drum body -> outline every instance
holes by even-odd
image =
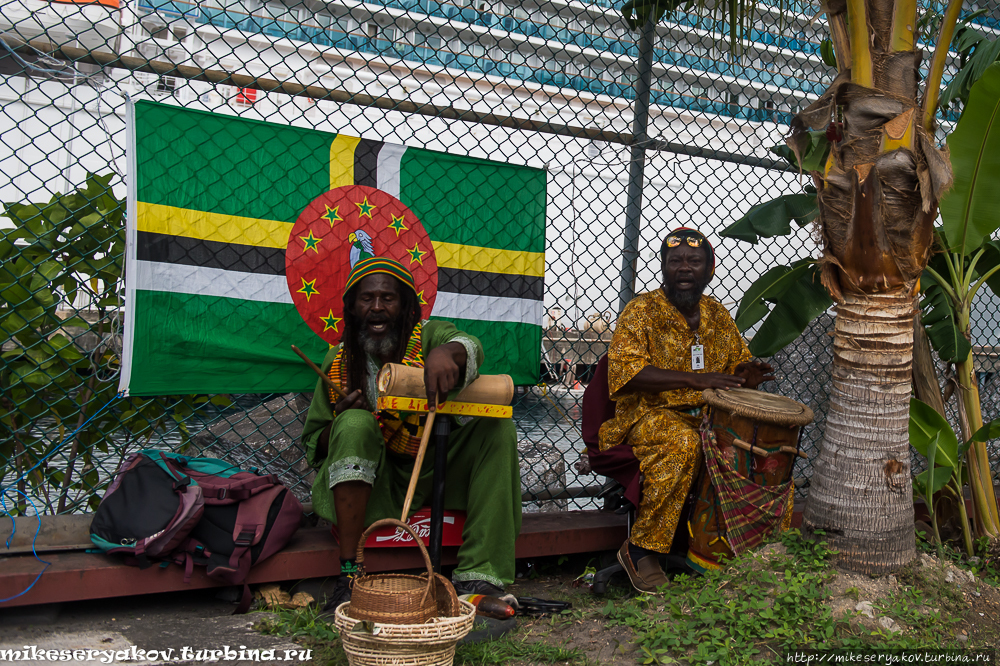
[[[724,392],[704,392],[709,405],[707,416],[702,428],[709,427],[714,431],[720,453],[740,475],[761,486],[779,486],[789,482],[797,454],[801,427],[812,420],[813,416],[808,407],[790,399],[749,389],[734,389]],[[694,484],[689,502],[688,527],[690,539],[687,564],[699,572],[719,568],[720,557],[731,558],[735,556],[726,540],[717,495],[710,476],[704,464]],[[790,495],[780,529],[789,528],[792,512]],[[761,451],[754,453],[734,444],[736,439]]]

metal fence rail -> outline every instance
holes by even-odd
[[[128,99],[141,99],[535,167],[547,170],[545,327],[539,385],[519,387],[515,401],[526,511],[596,506],[603,479],[578,471],[582,388],[607,346],[621,302],[659,284],[657,250],[664,231],[680,224],[699,227],[716,243],[720,267],[710,292],[733,311],[746,286],[766,269],[813,253],[808,228],[776,243],[751,246],[718,237],[718,232],[760,202],[802,189],[797,174],[770,153],[793,114],[824,90],[832,73],[817,53],[825,32],[811,5],[784,3],[785,33],[777,34],[779,9],[764,2],[742,57],[731,61],[706,18],[682,14],[650,30],[648,54],[607,1],[357,0],[262,2],[243,0],[52,3],[41,0],[0,0],[0,193],[6,209],[0,224],[0,341],[0,480],[9,512],[64,513],[92,509],[122,456],[141,447],[163,447],[209,454],[276,472],[304,499],[312,478],[298,440],[308,395],[204,395],[127,398],[116,396],[121,346],[125,190],[130,177],[123,130]],[[803,435],[804,451],[814,455],[822,430],[830,363],[828,316],[775,358],[780,382],[772,389],[811,405],[820,417]],[[993,355],[983,352],[984,413],[994,414]],[[980,309],[994,319],[978,331],[980,345],[993,346],[997,307],[991,300]],[[801,496],[808,484],[809,463],[796,467]]]

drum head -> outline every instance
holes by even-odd
[[[730,390],[709,389],[703,390],[703,397],[710,406],[724,410],[732,414],[782,426],[803,426],[813,422],[814,414],[808,406],[786,397],[751,389],[735,388]]]

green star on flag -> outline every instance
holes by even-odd
[[[306,295],[307,301],[310,300],[312,295],[318,295],[319,291],[315,287],[316,279],[309,281],[302,277],[302,288],[298,290],[298,293],[302,293]]]
[[[423,257],[426,253],[426,251],[421,251],[419,248],[417,243],[415,243],[414,248],[407,250],[410,256],[410,264],[417,263],[421,265],[423,264]]]
[[[331,329],[339,332],[338,326],[342,319],[335,317],[331,309],[326,317],[322,317],[320,318],[324,325],[324,331]]]
[[[364,197],[364,201],[359,203],[355,203],[359,210],[359,217],[367,217],[372,220],[372,213],[377,207],[369,203],[367,197]]]
[[[311,249],[318,254],[318,243],[323,239],[319,238],[316,238],[313,234],[311,230],[307,236],[299,236],[300,240],[304,241],[304,246],[303,253]]]
[[[392,220],[388,227],[396,232],[396,237],[398,238],[401,231],[409,229],[404,224],[405,216],[396,217],[395,215],[390,216]]]
[[[334,227],[335,223],[344,220],[339,215],[339,206],[331,208],[328,206],[326,206],[326,214],[319,219],[325,219],[330,223],[331,229]]]

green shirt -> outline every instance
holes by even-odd
[[[425,359],[432,349],[450,342],[458,342],[466,346],[467,356],[466,372],[463,382],[448,395],[451,399],[478,376],[478,369],[484,361],[484,356],[481,343],[477,338],[459,330],[451,322],[436,320],[425,320],[422,326],[422,352]],[[310,407],[307,414],[302,436],[307,455],[307,462],[315,468],[324,462],[316,456],[320,437],[325,427],[335,419],[334,410],[329,398],[328,389],[323,380],[318,379],[317,384]],[[369,371],[366,378],[366,394],[370,405],[374,404],[375,390],[375,379],[378,366],[369,355]],[[328,371],[341,347],[339,344],[329,350],[324,359],[321,368],[325,375]]]

